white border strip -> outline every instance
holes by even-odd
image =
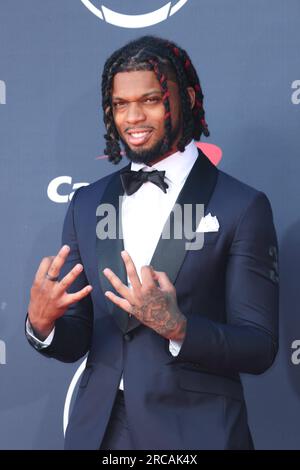
[[[104,19],[101,10],[97,8],[92,4],[90,0],[81,0],[81,1],[86,7],[87,8],[96,16],[102,20]]]
[[[81,364],[78,368],[74,375],[72,380],[69,386],[66,397],[65,402],[63,416],[63,428],[64,436],[68,425],[70,409],[71,402],[74,391],[74,390],[79,379],[85,368],[87,359],[87,357]]]
[[[170,16],[172,16],[174,14],[182,7],[186,4],[188,0],[179,0],[178,3],[173,6],[170,11]]]

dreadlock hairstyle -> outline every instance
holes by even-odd
[[[182,152],[192,138],[199,140],[202,134],[209,137],[209,132],[205,117],[205,112],[203,106],[203,94],[197,73],[186,51],[179,47],[173,42],[152,36],[144,36],[131,42],[114,52],[107,60],[104,67],[102,77],[102,101],[105,130],[106,147],[104,152],[112,163],[116,164],[122,159],[119,139],[119,135],[114,122],[112,102],[112,91],[113,79],[116,73],[121,72],[148,70],[154,71],[163,93],[163,102],[165,109],[165,137],[162,149],[162,154],[170,149],[172,127],[167,79],[171,79],[177,82],[179,89],[181,109],[182,135],[177,145],[177,149]],[[196,99],[192,110],[187,87],[194,87]]]

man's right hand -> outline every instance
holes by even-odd
[[[64,245],[59,251],[57,255],[43,258],[35,276],[31,291],[30,301],[28,309],[29,320],[35,334],[40,340],[45,340],[55,326],[55,321],[63,315],[70,305],[81,300],[91,292],[92,286],[88,285],[76,293],[68,294],[67,290],[83,270],[83,266],[77,263],[68,274],[58,282],[50,279],[59,276],[61,269],[69,255],[70,249],[69,245]]]

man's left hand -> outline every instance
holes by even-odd
[[[142,323],[155,331],[166,339],[181,341],[185,338],[186,324],[186,318],[180,311],[177,304],[176,291],[174,286],[169,279],[165,272],[156,271],[150,266],[142,266],[141,273],[142,282],[139,278],[134,264],[130,256],[126,251],[120,252],[126,268],[128,278],[131,284],[131,288],[127,287],[108,267],[103,270],[104,274],[121,297],[116,295],[110,291],[105,292],[106,296],[119,307],[126,311],[129,314],[133,315]]]

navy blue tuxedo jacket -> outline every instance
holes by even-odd
[[[112,288],[101,271],[108,266],[126,283],[124,267],[120,254],[123,244],[121,239],[100,240],[96,237],[97,209],[100,203],[112,203],[118,212],[119,197],[123,192],[118,171],[76,191],[68,210],[63,229],[63,243],[71,246],[71,253],[60,277],[64,275],[77,263],[83,263],[84,271],[74,283],[70,291],[75,292],[90,283],[93,287],[91,295],[73,306],[57,321],[53,343],[41,353],[65,362],[76,361],[88,353],[86,368],[82,376],[76,401],[70,418],[65,441],[66,449],[98,449],[102,441],[122,375],[124,379],[126,409],[135,449],[252,449],[240,373],[260,374],[271,366],[277,351],[278,280],[277,261],[277,243],[271,208],[266,196],[217,169],[200,151],[198,157],[177,200],[178,204],[205,204],[205,212],[217,217],[220,225],[219,231],[205,234],[204,247],[196,251],[186,251],[186,239],[160,239],[151,262],[154,269],[166,272],[176,289],[179,308],[187,319],[187,331],[179,356],[173,357],[169,351],[169,341],[120,310],[104,296],[104,291]],[[199,224],[194,213],[194,228]]]

